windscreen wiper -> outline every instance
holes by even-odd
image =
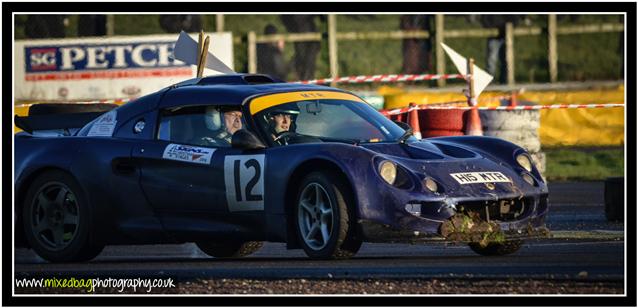
[[[412,128],[407,128],[404,133],[397,139],[397,142],[401,143],[405,143],[405,142],[409,137],[413,135],[413,131]]]

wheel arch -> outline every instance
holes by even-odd
[[[344,170],[336,163],[330,160],[323,158],[315,158],[303,162],[295,168],[288,180],[286,187],[284,205],[286,220],[286,229],[287,233],[286,240],[288,249],[300,248],[296,234],[296,230],[292,216],[295,208],[293,208],[299,187],[304,176],[313,172],[318,171],[329,172],[343,180],[349,190],[352,200],[348,200],[348,204],[356,204],[358,199],[355,189],[350,178]],[[351,207],[351,213],[354,217],[353,222],[357,221],[357,210]]]
[[[26,195],[31,185],[37,178],[46,173],[56,171],[64,172],[72,177],[78,184],[82,190],[81,192],[86,196],[86,190],[74,175],[68,170],[58,166],[46,165],[33,170],[23,177],[20,180],[15,189],[15,200],[14,209],[16,217],[15,216],[16,245],[29,247],[29,245],[25,237],[25,231],[22,222],[23,212]]]

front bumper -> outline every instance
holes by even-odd
[[[385,224],[364,220],[360,220],[359,223],[360,230],[365,238],[366,242],[389,243],[412,243],[435,242],[444,242],[465,243],[476,242],[472,238],[476,236],[480,236],[483,234],[468,234],[466,238],[451,239],[444,236],[437,232],[423,232],[415,230],[397,229]],[[550,236],[550,232],[544,225],[536,227],[530,226],[524,229],[502,231],[506,240],[524,240],[546,238]]]
[[[366,241],[371,242],[442,242],[472,242],[490,237],[497,237],[501,240],[519,240],[539,238],[545,238],[549,236],[549,231],[544,224],[548,209],[547,194],[525,197],[528,202],[513,215],[502,215],[498,206],[494,208],[494,203],[479,201],[454,202],[458,207],[451,206],[436,211],[436,215],[429,211],[409,212],[404,208],[397,206],[391,216],[387,216],[382,219],[372,219],[364,218],[358,220],[360,231]],[[464,214],[471,221],[464,226],[459,226]],[[466,209],[457,204],[470,205]],[[480,205],[470,210],[469,207],[476,204]],[[475,229],[470,226],[481,226]]]

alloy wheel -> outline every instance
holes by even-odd
[[[333,205],[326,190],[322,185],[312,182],[305,187],[300,195],[298,206],[298,217],[300,233],[307,246],[316,251],[320,250],[327,245],[332,235],[333,229]]]

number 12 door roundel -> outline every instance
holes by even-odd
[[[227,204],[230,212],[241,211],[255,211],[264,209],[264,182],[265,154],[259,155],[234,155],[226,156],[224,162],[224,172]]]

